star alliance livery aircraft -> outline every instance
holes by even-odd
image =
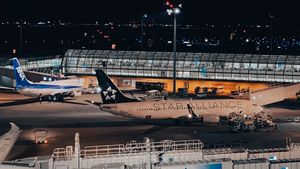
[[[14,74],[16,82],[16,88],[17,92],[26,96],[34,97],[38,97],[48,99],[55,101],[56,100],[63,100],[65,96],[72,96],[70,97],[77,95],[77,93],[82,91],[83,82],[79,79],[70,79],[47,82],[44,82],[34,83],[28,80],[27,79],[17,58],[13,58],[12,61],[13,59]]]
[[[201,120],[204,122],[213,123],[219,122],[220,116],[227,116],[233,112],[243,112],[243,114],[251,116],[261,112],[263,108],[254,104],[250,100],[230,99],[221,99],[199,100],[170,100],[148,101],[141,102],[138,100],[133,98],[129,98],[123,95],[123,93],[119,90],[105,73],[101,70],[96,70],[96,73],[100,88],[102,89],[101,93],[102,103],[99,107],[104,111],[109,112],[115,114],[132,118],[145,119],[172,119],[176,120],[183,119],[196,119],[201,116]]]

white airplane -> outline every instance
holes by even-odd
[[[82,91],[83,83],[84,82],[80,79],[72,79],[60,80],[48,82],[44,82],[34,83],[28,80],[27,79],[17,58],[13,58],[12,61],[13,59],[14,74],[16,82],[16,91],[26,96],[44,98],[48,100],[63,100],[65,96],[70,96],[72,97],[76,95]]]
[[[101,70],[96,70],[97,80],[98,78],[99,85],[102,90],[101,92],[102,104],[99,105],[102,110],[114,114],[128,117],[132,118],[143,119],[188,119],[197,119],[199,116],[203,122],[212,123],[216,123],[220,121],[219,116],[227,116],[233,112],[243,112],[244,115],[252,116],[257,113],[262,112],[263,108],[254,104],[250,100],[232,99],[221,99],[199,100],[169,100],[149,101],[141,102],[138,100],[133,98],[129,98],[123,95],[123,93],[119,90],[105,73]]]

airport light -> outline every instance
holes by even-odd
[[[180,13],[180,9],[178,8],[174,8],[174,12],[175,14],[179,14]]]
[[[141,18],[141,34],[140,41],[141,49],[143,49],[144,39],[144,19],[148,17],[148,15],[147,14],[143,14]]]
[[[182,4],[179,4],[178,7],[174,7],[174,5],[168,1],[167,0],[166,5],[169,7],[166,12],[169,16],[173,15],[174,19],[174,23],[173,32],[174,32],[173,37],[173,95],[176,96],[176,54],[177,56],[176,49],[177,33],[177,16],[180,12],[181,7],[182,9]]]

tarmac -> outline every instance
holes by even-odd
[[[10,160],[36,156],[47,156],[53,153],[54,148],[67,146],[74,144],[74,136],[76,132],[80,132],[81,146],[109,144],[125,144],[132,140],[142,141],[146,137],[155,140],[173,140],[200,139],[206,146],[206,148],[215,147],[242,147],[251,149],[264,148],[284,147],[286,142],[286,137],[291,138],[293,142],[300,142],[300,123],[295,122],[287,123],[279,123],[276,131],[241,133],[234,133],[229,130],[228,126],[224,126],[211,124],[184,126],[175,125],[171,123],[157,123],[155,124],[139,120],[136,120],[110,114],[102,111],[96,106],[89,103],[88,101],[94,101],[99,102],[100,98],[99,94],[91,94],[73,98],[67,99],[65,103],[55,102],[56,103],[44,102],[41,103],[35,99],[29,98],[18,94],[0,93],[0,135],[9,130],[9,122],[15,122],[23,131],[19,137],[8,158]],[[280,103],[267,106],[264,111],[270,114],[276,119],[294,119],[300,117],[300,106],[292,102],[282,102]],[[40,128],[44,128],[48,130],[48,144],[35,144],[34,137],[34,130]]]

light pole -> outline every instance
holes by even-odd
[[[177,74],[176,67],[176,57],[177,53],[176,50],[177,44],[176,46],[177,36],[177,18],[176,16],[180,13],[180,9],[181,7],[182,9],[182,4],[179,5],[180,8],[174,7],[172,4],[169,4],[169,8],[170,7],[173,9],[168,9],[167,11],[168,15],[172,15],[172,13],[174,17],[173,34],[173,95],[176,96],[176,72]]]

